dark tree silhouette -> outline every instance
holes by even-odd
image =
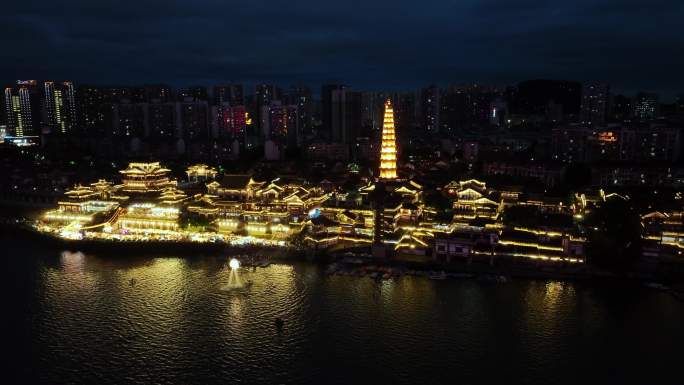
[[[627,268],[639,257],[641,250],[641,243],[642,227],[640,217],[633,207],[630,200],[619,196],[614,196],[606,199],[587,215],[585,222],[587,227],[588,243],[587,253],[590,263],[601,267],[622,269]]]

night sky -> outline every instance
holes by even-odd
[[[662,92],[666,97],[684,91],[684,2],[680,0],[484,0],[365,1],[255,0],[136,0],[55,0],[4,1],[0,13],[0,79],[4,81],[21,78],[62,79],[103,84],[129,84],[163,82],[178,86],[196,84],[273,82],[285,86],[299,81],[316,86],[324,82],[343,82],[362,89],[407,89],[433,82],[441,84],[468,82],[511,83],[530,78],[547,78],[585,80],[608,80],[615,89],[630,92],[641,89]]]

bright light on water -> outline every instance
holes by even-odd
[[[229,274],[228,285],[224,289],[230,290],[243,288],[243,284],[238,271],[240,264],[239,260],[233,257],[229,262],[229,266],[230,270]]]

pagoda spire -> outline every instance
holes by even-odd
[[[382,134],[382,141],[380,159],[380,179],[387,180],[392,180],[397,179],[396,166],[396,141],[393,109],[390,100],[388,99],[385,104],[385,109]]]

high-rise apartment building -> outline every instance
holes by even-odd
[[[243,86],[240,84],[229,84],[227,85],[217,86],[213,88],[213,104],[217,106],[221,105],[236,106],[244,106],[244,99]]]
[[[207,88],[203,86],[190,86],[192,87],[183,88],[179,89],[177,95],[178,101],[183,102],[208,102],[209,98]]]
[[[271,104],[275,101],[280,101],[280,94],[279,90],[275,85],[269,84],[260,84],[255,87],[254,104],[254,110],[259,131],[259,135],[263,138],[264,133],[268,132],[271,129],[268,127],[270,120],[270,116],[269,112]]]
[[[149,120],[148,124],[150,137],[160,139],[169,139],[177,137],[176,120],[176,110],[175,103],[171,102],[164,102],[162,103],[150,103],[147,107],[148,112],[147,115]]]
[[[332,138],[333,114],[333,92],[338,94],[337,98],[339,99],[339,93],[347,88],[347,87],[341,84],[327,84],[322,86],[321,91],[321,113],[322,127],[325,134],[330,138]]]
[[[149,112],[148,105],[144,103],[135,103],[126,102],[113,104],[113,128],[112,132],[113,136],[142,138],[147,136],[149,132]]]
[[[41,111],[41,97],[37,80],[18,80],[14,86],[6,87],[4,93],[7,128],[9,134],[18,137],[39,135],[41,132],[42,116]]]
[[[301,126],[299,125],[300,121],[298,115],[298,105],[273,105],[270,109],[270,133],[269,138],[280,145],[284,145],[289,148],[297,148],[301,143]]]
[[[632,101],[629,97],[622,95],[617,95],[611,96],[611,100],[609,108],[610,113],[609,116],[609,120],[615,122],[621,122],[627,120],[631,118],[633,113]]]
[[[77,115],[75,89],[73,83],[68,81],[60,82],[46,81],[44,84],[44,100],[43,104],[45,112],[47,125],[52,133],[65,134],[73,134],[77,125]]]
[[[330,123],[331,141],[337,143],[350,144],[354,142],[359,136],[362,124],[363,99],[361,93],[351,91],[348,89],[344,88],[342,89],[336,89],[331,91],[330,108]]]
[[[421,105],[422,123],[423,127],[428,134],[438,134],[440,126],[441,98],[441,93],[439,87],[432,85],[421,91]]]
[[[227,139],[238,140],[238,142],[244,144],[247,124],[247,112],[245,106],[241,105],[232,106],[228,106],[224,105],[212,107],[212,126],[215,132],[215,137]]]
[[[653,93],[643,92],[639,92],[636,96],[633,103],[634,113],[634,117],[639,120],[650,120],[654,119],[658,117],[659,111],[659,99],[657,94]]]
[[[174,98],[172,89],[169,86],[161,84],[155,85],[148,85],[144,86],[145,98],[145,102],[152,103],[167,103],[172,102]]]
[[[286,105],[295,105],[297,108],[298,123],[301,134],[308,133],[312,131],[314,123],[314,103],[311,89],[303,85],[291,86],[285,101]],[[300,142],[303,138],[296,139]]]
[[[580,122],[585,125],[595,127],[599,127],[605,125],[607,116],[609,95],[609,87],[607,83],[601,82],[588,82],[583,84],[582,89],[582,96],[580,108]]]
[[[176,117],[177,130],[185,140],[205,140],[210,138],[209,109],[208,102],[204,101],[187,101],[185,102],[178,102],[176,105],[177,119]]]

